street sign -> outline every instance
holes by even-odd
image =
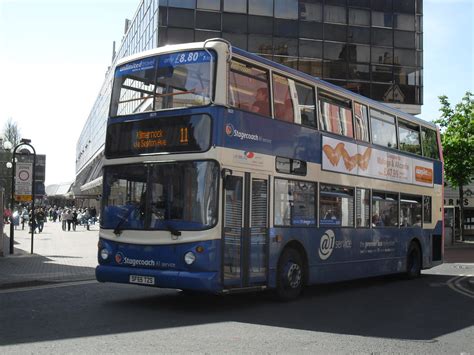
[[[28,202],[32,200],[32,192],[33,170],[33,163],[16,163],[15,186],[15,201]]]

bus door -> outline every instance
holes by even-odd
[[[267,280],[268,250],[268,219],[269,189],[268,176],[239,172],[234,172],[225,178],[224,189],[224,208],[223,265],[223,280],[225,289],[259,286],[266,285]]]

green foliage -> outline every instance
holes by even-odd
[[[434,122],[440,126],[441,132],[441,138],[443,150],[445,176],[448,182],[454,187],[461,187],[470,183],[474,177],[474,97],[472,93],[467,92],[460,102],[453,109],[446,96],[439,96],[441,107],[441,117]]]

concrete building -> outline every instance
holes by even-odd
[[[90,204],[99,204],[98,197],[101,192],[101,171],[108,110],[115,63],[120,58],[162,45],[198,41],[218,37],[228,39],[233,45],[310,74],[413,114],[420,113],[423,100],[422,0],[142,0],[131,20],[125,20],[124,35],[116,51],[114,43],[112,62],[106,73],[105,80],[88,117],[76,146],[76,178],[72,190],[73,195]]]
[[[444,199],[445,219],[445,224],[448,231],[451,227],[449,234],[453,234],[457,238],[462,227],[463,231],[463,235],[466,240],[474,240],[474,182],[470,182],[472,183],[464,187],[464,196],[463,201],[460,200],[459,195],[459,189],[448,186],[445,187]],[[460,206],[462,202],[464,209],[464,220],[461,224],[460,215]]]

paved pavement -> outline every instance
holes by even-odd
[[[95,280],[95,268],[97,261],[98,224],[91,226],[91,230],[87,231],[85,227],[78,226],[76,231],[62,231],[60,223],[47,222],[45,226],[43,232],[34,236],[34,254],[30,254],[31,246],[31,234],[26,230],[21,230],[21,227],[15,231],[15,254],[0,257],[0,289],[7,289],[21,287],[28,287],[48,284]],[[457,243],[453,246],[445,248],[445,263],[474,263],[474,243]],[[9,224],[5,228],[5,233],[9,236]]]
[[[5,289],[17,287],[27,287],[45,284],[92,280],[96,279],[94,271],[97,261],[98,224],[91,226],[89,231],[84,227],[78,226],[76,231],[63,231],[59,222],[47,222],[44,227],[43,232],[34,235],[33,254],[31,254],[31,236],[26,227],[23,231],[20,226],[15,232],[15,250],[13,255],[8,254],[8,246],[5,256],[0,258],[0,289]],[[8,237],[10,233],[10,226],[6,225],[4,231]],[[5,244],[9,246],[9,238]]]

